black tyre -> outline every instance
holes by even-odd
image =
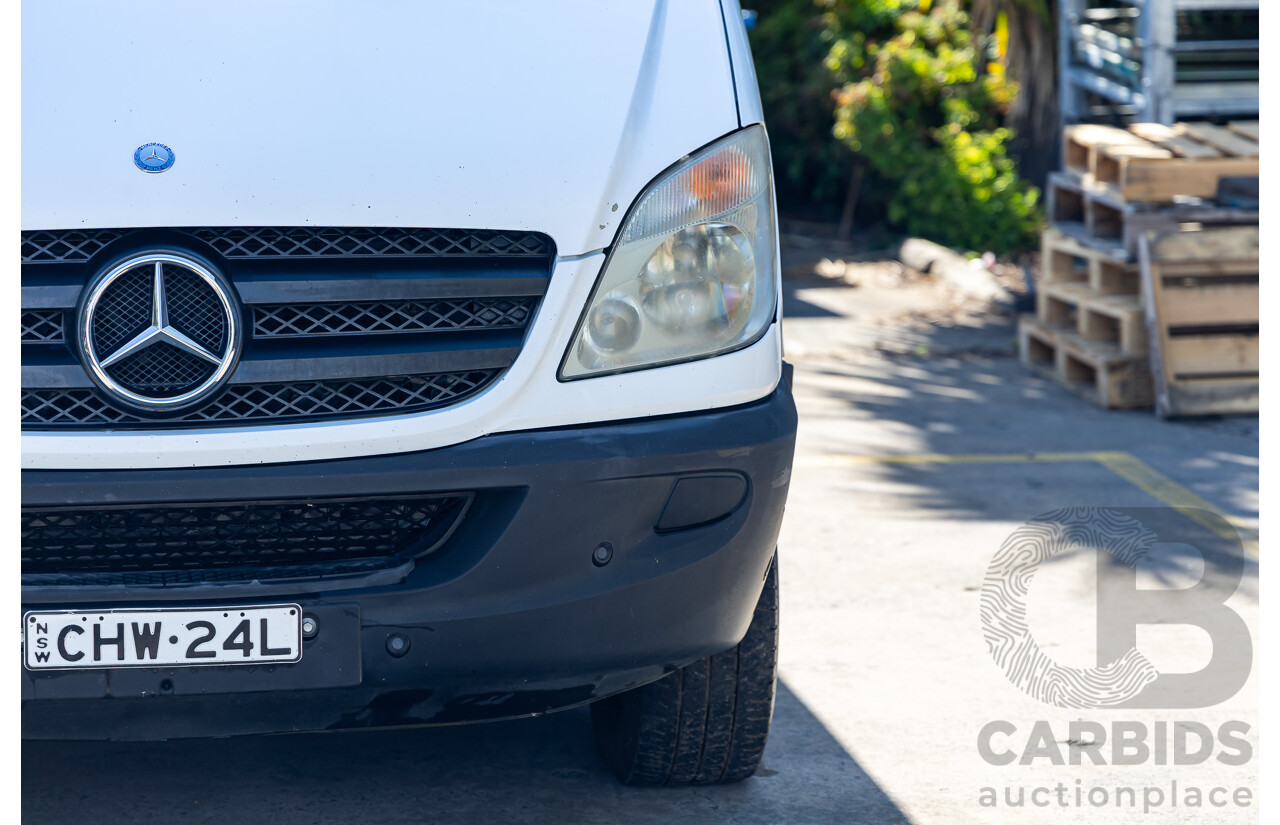
[[[604,759],[624,783],[638,785],[716,784],[737,782],[753,774],[760,763],[771,722],[776,684],[778,616],[778,587],[776,554],[745,638],[735,648],[688,665],[658,681],[597,702],[591,706],[596,743]]]

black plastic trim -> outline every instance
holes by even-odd
[[[70,309],[76,306],[83,288],[81,285],[57,285],[27,286],[21,287],[20,301],[23,309]]]
[[[744,125],[742,121],[741,108],[739,100],[738,89],[730,36],[728,30],[728,17],[722,0],[719,5],[726,50],[726,58],[729,65],[731,84],[733,92],[738,125],[740,128]]]
[[[512,364],[521,348],[506,342],[485,342],[472,348],[453,350],[431,350],[368,355],[337,354],[328,356],[281,358],[241,359],[228,381],[228,385],[301,382],[497,369],[504,370]],[[21,386],[25,389],[76,389],[97,387],[79,364],[41,364],[21,366]]]

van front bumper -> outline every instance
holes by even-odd
[[[763,401],[730,409],[545,431],[498,434],[439,450],[323,462],[151,471],[24,471],[23,508],[281,499],[394,495],[440,491],[474,491],[473,504],[443,546],[403,570],[337,580],[152,586],[23,586],[23,610],[217,606],[296,603],[319,624],[297,664],[22,672],[23,736],[56,739],[153,739],[468,722],[532,715],[586,703],[660,678],[665,672],[737,645],[746,631],[774,552],[790,478],[797,419],[788,379]],[[387,639],[395,634],[409,640],[408,653],[393,655]]]

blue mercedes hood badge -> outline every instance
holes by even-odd
[[[134,154],[134,162],[143,172],[156,173],[167,171],[173,164],[175,159],[173,151],[166,145],[158,143],[148,143],[139,147]]]

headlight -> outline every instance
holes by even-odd
[[[603,268],[563,363],[560,377],[567,380],[704,358],[747,346],[760,338],[775,316],[776,302],[773,198],[767,137],[759,125],[744,129],[697,152],[655,180],[641,196],[622,226],[619,238]]]

